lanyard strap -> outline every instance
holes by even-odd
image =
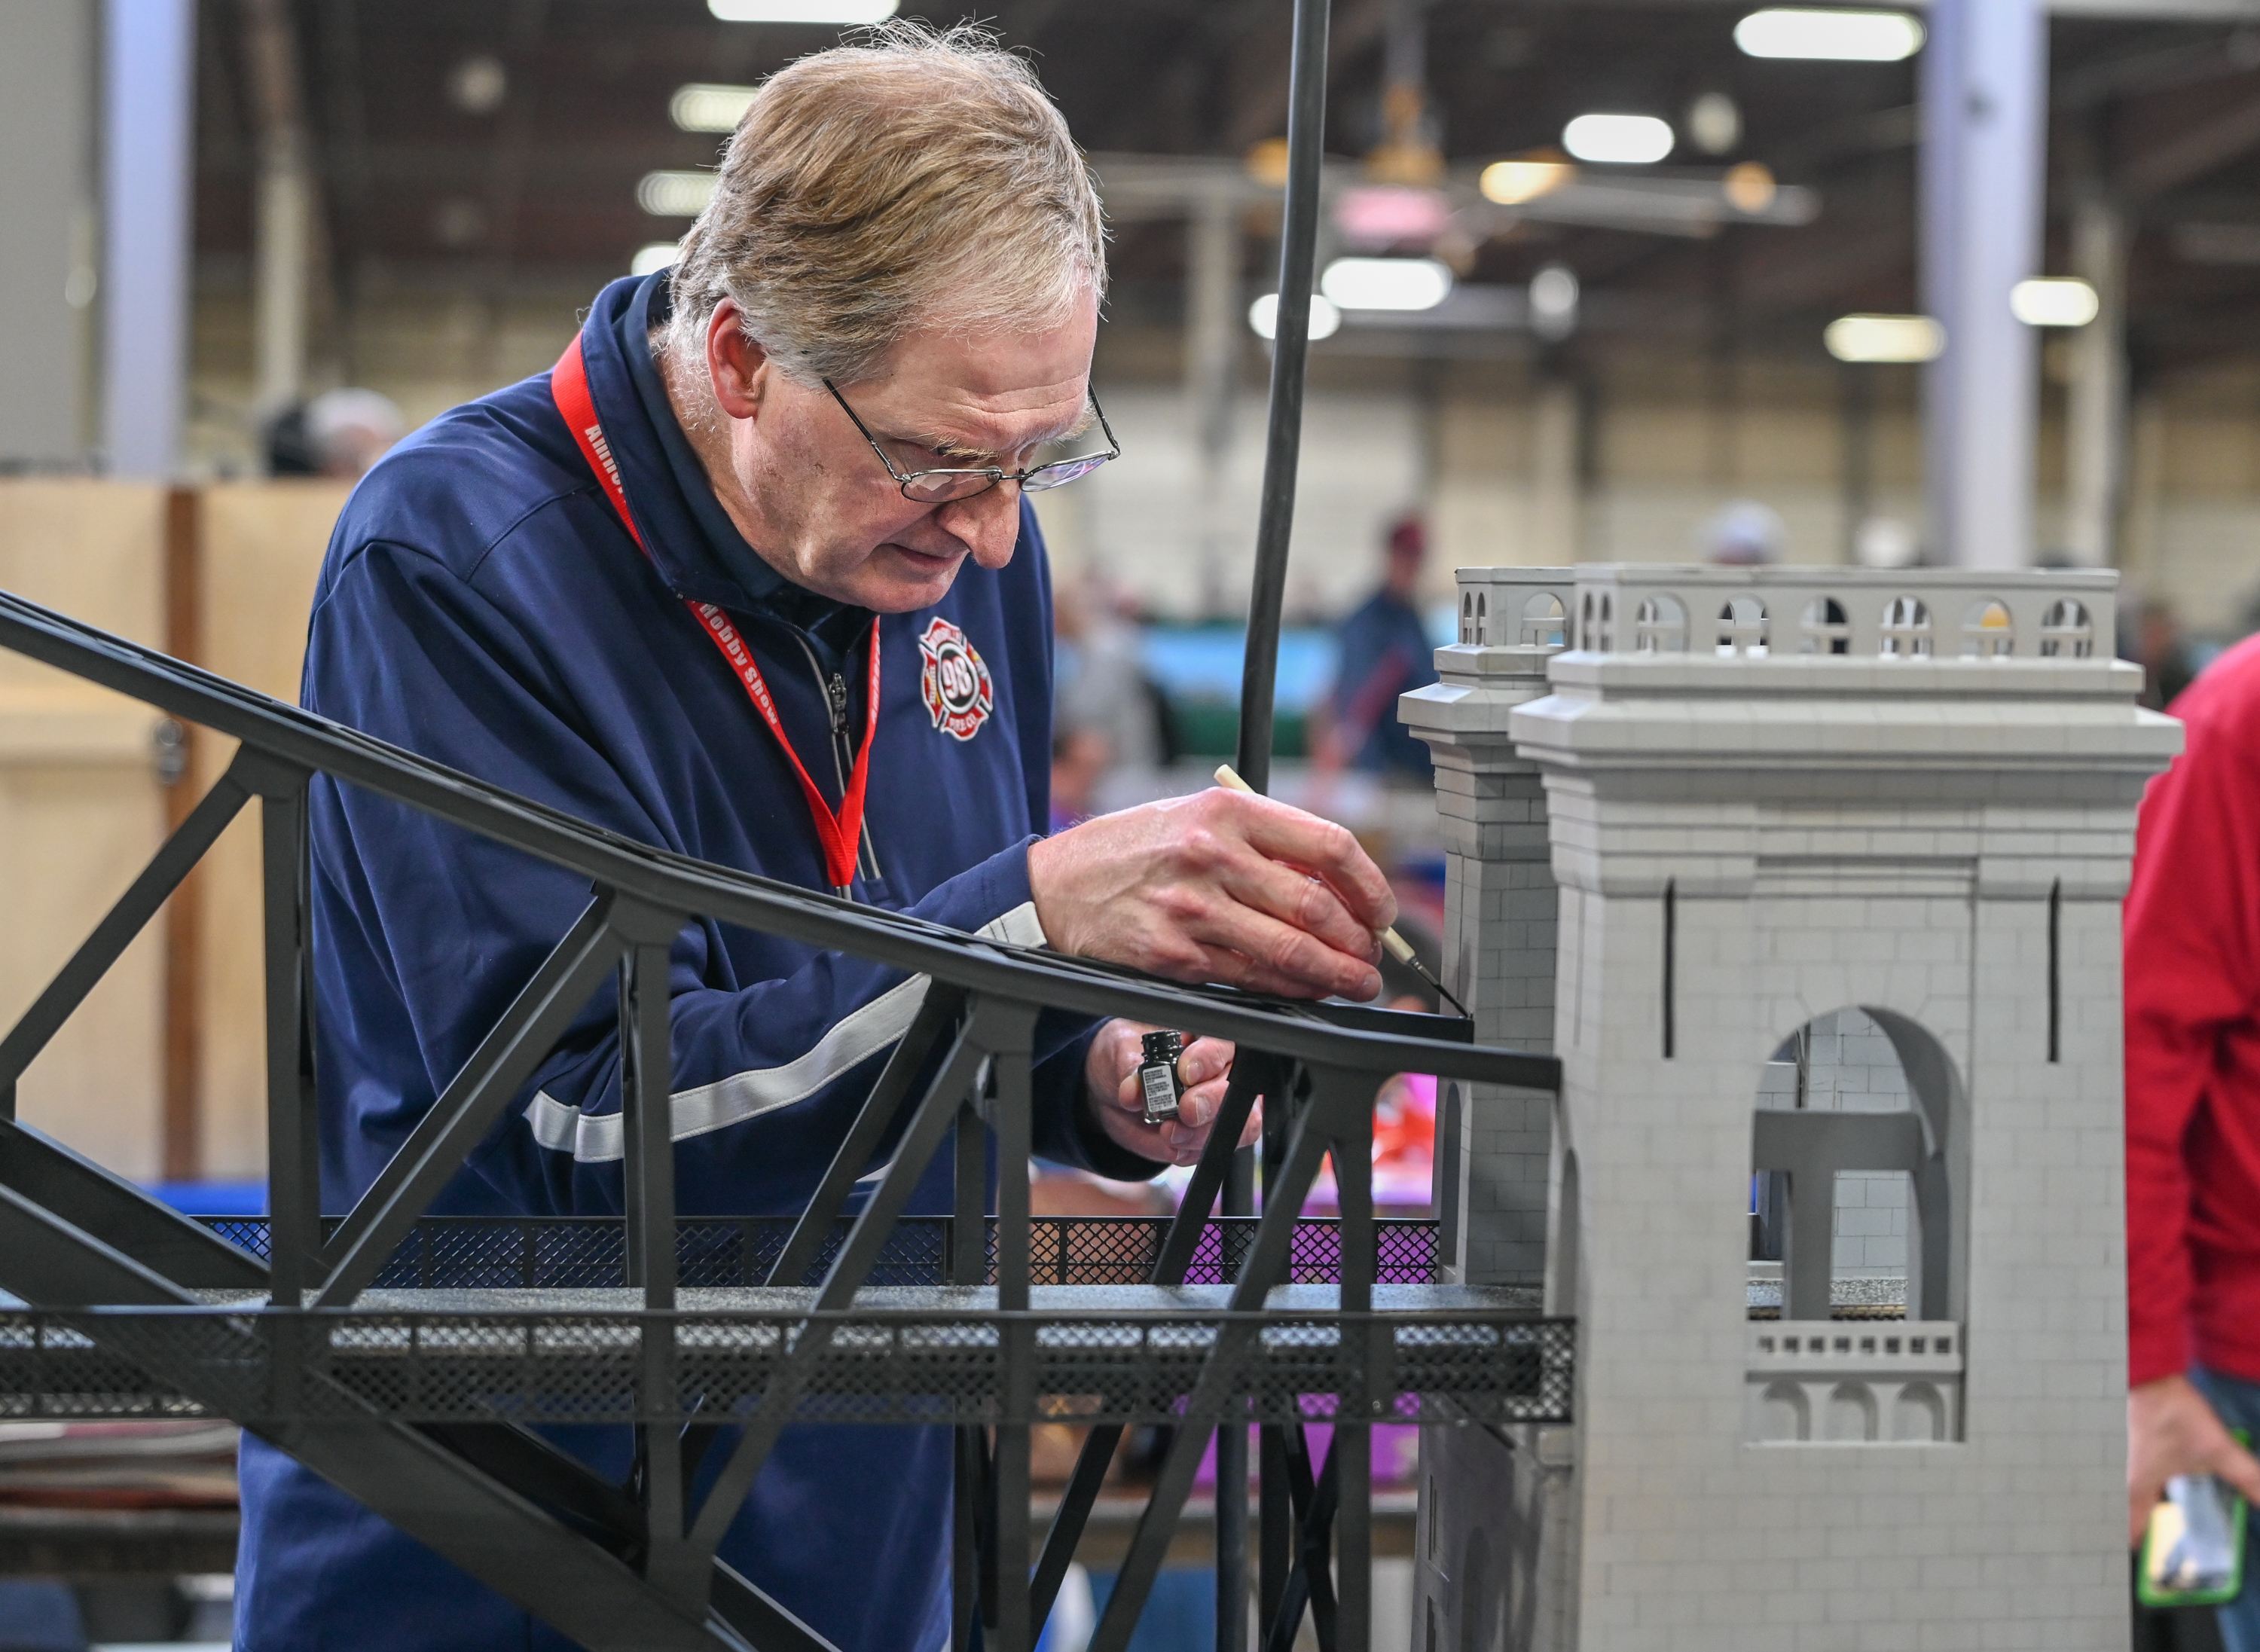
[[[821,847],[829,883],[842,893],[853,883],[860,855],[869,769],[880,695],[879,620],[875,615],[870,633],[865,728],[838,812],[830,807],[792,745],[750,647],[727,615],[716,605],[686,598],[684,604],[719,650],[782,749],[798,782]],[[552,399],[624,527],[648,557],[649,550],[631,514],[618,468],[597,416],[589,388],[580,339],[577,334],[552,370]]]

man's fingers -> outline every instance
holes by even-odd
[[[1197,1038],[1187,1045],[1178,1062],[1179,1077],[1187,1086],[1195,1086],[1229,1075],[1236,1048],[1230,1041],[1211,1038]]]
[[[1376,997],[1381,986],[1378,970],[1366,958],[1341,952],[1305,933],[1248,906],[1226,905],[1212,913],[1199,940],[1212,950],[1240,956],[1242,967],[1215,977],[1236,984],[1290,997],[1308,998],[1336,994],[1362,1002]]]
[[[1246,841],[1265,857],[1307,869],[1332,887],[1362,926],[1376,931],[1392,926],[1397,917],[1397,901],[1385,877],[1347,828],[1264,797],[1243,797]]]
[[[1312,935],[1334,949],[1378,962],[1379,948],[1375,928],[1355,917],[1332,886],[1296,869],[1253,853],[1234,855],[1221,877],[1224,891],[1240,903]]]

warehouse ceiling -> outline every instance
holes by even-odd
[[[317,178],[321,285],[340,304],[377,290],[465,294],[587,288],[623,269],[634,249],[684,227],[639,208],[637,184],[648,172],[711,166],[719,139],[675,127],[669,97],[685,82],[750,82],[830,38],[821,28],[720,22],[697,0],[225,0],[201,9],[197,233],[203,281],[246,281],[260,147],[282,125],[301,127]],[[1465,200],[1482,164],[1556,145],[1569,118],[1592,109],[1655,112],[1680,128],[1681,144],[1663,168],[1607,168],[1634,190],[1711,190],[1732,165],[1756,161],[1818,206],[1806,223],[1588,215],[1491,208],[1452,251],[1465,282],[1510,290],[1550,263],[1576,271],[1592,337],[1819,350],[1820,327],[1834,314],[1914,307],[1914,65],[1756,61],[1737,51],[1734,6],[1579,0],[1434,0],[1415,58],[1427,82],[1424,125]],[[2260,351],[2260,27],[2060,18],[2052,25],[2049,268],[2064,268],[2071,204],[2088,190],[2124,201],[2135,214],[2129,333],[2139,372]],[[1289,0],[986,0],[980,13],[1006,44],[1028,51],[1107,182],[1116,225],[1117,313],[1168,321],[1181,313],[1186,226],[1152,180],[1244,181],[1250,149],[1284,132]],[[1327,131],[1337,176],[1354,184],[1382,141],[1391,0],[1335,0]],[[1272,212],[1249,182],[1246,277],[1260,291]],[[1708,97],[1713,154],[1693,142],[1691,110]],[[962,13],[908,3],[904,12],[949,22]]]

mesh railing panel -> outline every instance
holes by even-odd
[[[1569,1419],[1574,1344],[1570,1322],[1491,1311],[1355,1314],[857,1312],[835,1316],[732,1313],[484,1313],[114,1309],[0,1312],[0,1419],[221,1415],[257,1422],[381,1413],[407,1422],[508,1420],[540,1424],[708,1421],[747,1414],[781,1377],[801,1384],[791,1413],[800,1422],[1172,1421],[1205,1377],[1228,1391],[1226,1413],[1254,1420],[1559,1422]],[[650,1395],[642,1389],[643,1338],[672,1334],[676,1391]],[[1008,1361],[1032,1374],[1026,1401],[1008,1411],[1004,1372]]]
[[[426,1217],[396,1249],[374,1284],[389,1288],[527,1288],[619,1287],[626,1284],[624,1224],[607,1218]],[[1031,1224],[1032,1272],[1039,1283],[1076,1285],[1144,1284],[1169,1224],[1165,1218],[1039,1217]],[[793,1224],[789,1218],[687,1218],[677,1223],[679,1283],[692,1287],[759,1284],[780,1255]],[[906,1216],[890,1232],[868,1283],[873,1285],[920,1285],[960,1283],[948,1278],[951,1218]],[[1433,1219],[1387,1219],[1377,1221],[1377,1284],[1429,1284],[1437,1277],[1437,1224]],[[1206,1224],[1186,1277],[1189,1284],[1227,1284],[1236,1279],[1254,1238],[1256,1218],[1227,1218]],[[1298,1223],[1291,1243],[1289,1279],[1297,1283],[1334,1283],[1340,1273],[1339,1222],[1308,1218]],[[215,1233],[262,1259],[268,1254],[265,1217],[202,1218]],[[850,1226],[845,1219],[835,1225],[808,1277],[779,1284],[813,1284],[829,1266]],[[996,1222],[989,1221],[986,1284],[995,1278]]]

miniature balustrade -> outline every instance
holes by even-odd
[[[1915,1320],[1870,1324],[1828,1320],[1781,1320],[1749,1326],[1745,1411],[1746,1439],[1752,1443],[1936,1445],[1959,1439],[1963,1370],[1963,1328],[1954,1322]]]
[[[2085,569],[2003,576],[1965,569],[1870,570],[1792,568],[1739,569],[1624,564],[1577,569],[1570,647],[1588,654],[1674,654],[1733,659],[2043,660],[2059,662],[2110,659],[2114,616],[2115,576]],[[1486,619],[1505,592],[1472,584],[1463,573],[1462,641],[1511,642],[1506,627],[1536,628],[1528,618]],[[1468,570],[1491,576],[1513,570]]]

